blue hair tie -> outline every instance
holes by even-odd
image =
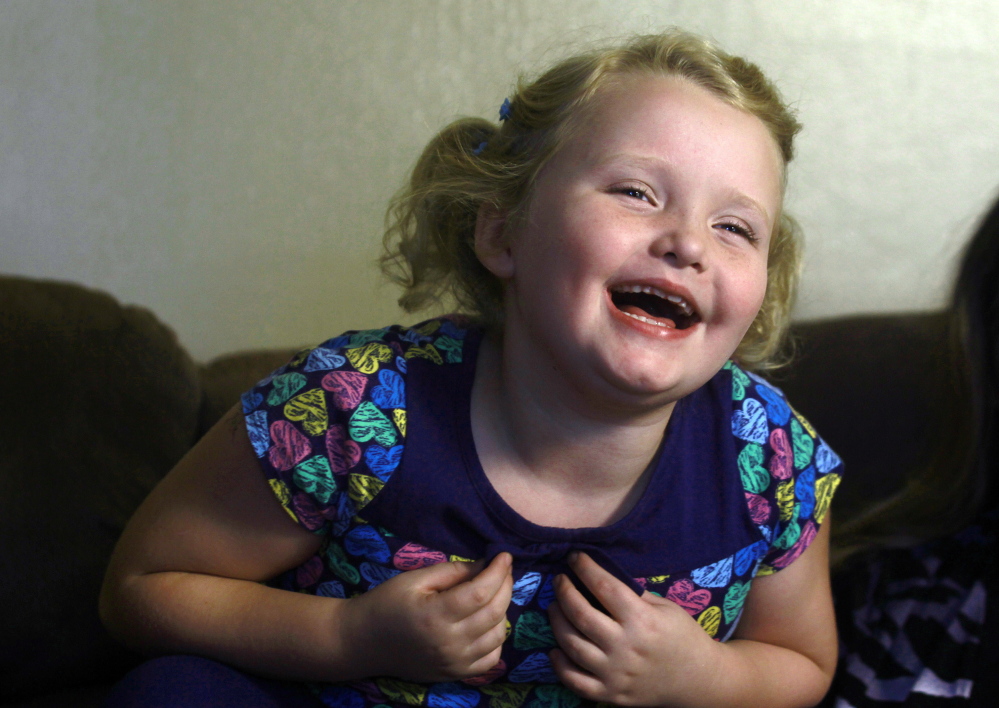
[[[508,120],[511,116],[511,102],[509,98],[506,98],[499,109],[499,118],[500,122]],[[479,156],[486,148],[488,144],[487,141],[483,141],[471,150],[472,155]]]

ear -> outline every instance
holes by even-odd
[[[475,228],[474,239],[475,252],[480,262],[494,275],[502,280],[511,279],[514,273],[514,260],[506,231],[507,215],[492,206],[484,204],[479,207]]]

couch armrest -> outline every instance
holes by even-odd
[[[0,701],[111,679],[127,668],[135,659],[110,639],[97,618],[97,596],[110,553],[127,519],[155,484],[194,443],[201,394],[195,366],[170,329],[143,308],[123,306],[108,294],[67,283],[0,275],[0,469],[0,568],[7,570],[0,589]]]

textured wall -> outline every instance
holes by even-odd
[[[705,34],[760,63],[797,105],[806,128],[791,175],[790,207],[807,229],[809,256],[799,316],[812,317],[843,312],[926,308],[942,302],[956,253],[999,183],[999,5],[992,0],[811,0],[564,1],[506,0],[261,0],[197,2],[193,0],[5,0],[0,9],[0,271],[78,280],[155,309],[199,359],[240,348],[308,343],[347,327],[381,325],[398,318],[392,289],[381,285],[374,266],[384,205],[434,128],[460,113],[492,117],[518,71],[544,66],[562,44],[677,24]]]

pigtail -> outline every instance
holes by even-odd
[[[408,184],[392,199],[386,217],[385,250],[380,260],[382,271],[389,280],[405,289],[398,302],[405,311],[412,312],[430,307],[446,308],[456,306],[467,313],[491,319],[489,312],[483,312],[482,302],[499,301],[499,283],[481,264],[475,255],[474,236],[477,216],[482,205],[496,202],[487,164],[490,142],[499,130],[495,125],[482,119],[466,118],[453,122],[438,133],[427,146],[415,165]]]

